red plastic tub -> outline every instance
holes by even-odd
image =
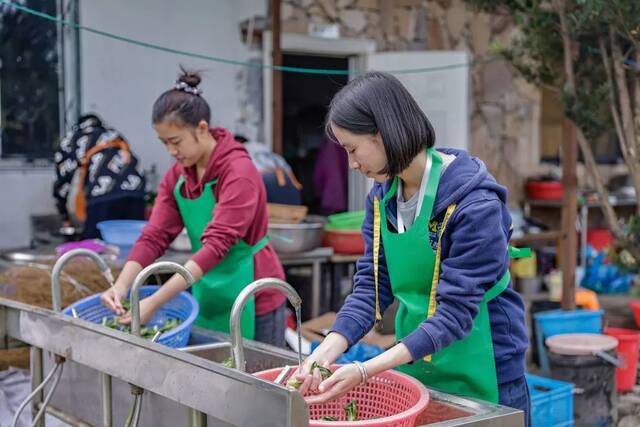
[[[623,361],[623,367],[616,369],[616,375],[617,391],[622,392],[631,391],[636,382],[636,379],[640,346],[640,331],[620,328],[606,328],[604,334],[617,338],[619,343],[617,349],[618,357]]]
[[[563,187],[561,181],[529,181],[526,185],[526,191],[528,198],[542,200],[558,200],[563,198]]]
[[[633,312],[634,317],[636,324],[637,327],[640,328],[640,300],[633,300],[629,302],[629,304]]]

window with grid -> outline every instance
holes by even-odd
[[[54,148],[60,137],[60,103],[58,37],[56,23],[23,12],[4,4],[0,6],[0,157],[4,159],[14,158],[27,160],[52,159]],[[19,4],[56,16],[57,0],[23,0]]]

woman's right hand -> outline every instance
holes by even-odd
[[[117,283],[109,289],[105,291],[101,294],[101,301],[103,305],[104,305],[113,311],[119,316],[123,316],[126,312],[126,311],[122,305],[122,301],[126,300],[127,293],[127,289]]]
[[[291,377],[302,383],[298,389],[303,396],[309,391],[314,392],[318,391],[318,388],[323,379],[318,367],[311,372],[311,368],[314,364],[327,368],[347,349],[348,345],[347,340],[339,334],[332,331],[306,360],[302,363],[302,368],[297,370]]]
[[[296,389],[304,396],[308,391],[317,392],[320,384],[323,380],[320,371],[317,367],[312,371],[312,366],[315,364],[328,368],[330,367],[330,362],[325,360],[319,360],[312,354],[303,362],[302,369],[299,369],[290,377],[298,383],[302,384]]]

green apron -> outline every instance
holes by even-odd
[[[441,240],[448,221],[456,206],[449,206],[442,223],[436,251],[431,248],[429,237],[429,225],[442,169],[442,160],[434,148],[426,152],[432,159],[432,165],[420,212],[413,225],[402,234],[393,233],[388,230],[385,205],[397,190],[397,176],[382,201],[374,201],[374,274],[376,290],[376,319],[381,320],[378,296],[378,260],[381,234],[384,247],[387,268],[393,294],[399,303],[395,325],[396,340],[401,340],[419,327],[424,320],[434,314],[436,309],[435,295],[439,277]],[[498,404],[498,388],[492,338],[487,303],[507,288],[510,281],[509,271],[485,293],[471,331],[466,337],[423,359],[398,367],[400,371],[407,373],[432,388],[457,395],[476,398]]]
[[[205,274],[192,288],[192,293],[200,306],[200,312],[195,324],[204,328],[229,333],[229,324],[231,309],[236,298],[246,285],[254,281],[254,267],[253,262],[254,254],[266,246],[269,237],[265,236],[256,245],[252,246],[241,240],[231,247],[222,261]],[[202,246],[200,239],[205,229],[212,219],[216,202],[212,188],[216,184],[216,180],[205,184],[201,195],[195,199],[188,199],[182,196],[181,189],[185,179],[181,175],[174,189],[174,196],[194,252],[198,251]],[[246,304],[241,319],[242,334],[244,338],[250,339],[254,338],[255,324],[255,318],[254,299]]]

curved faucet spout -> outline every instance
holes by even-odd
[[[292,286],[282,280],[274,278],[264,278],[255,281],[245,287],[240,293],[235,301],[231,311],[230,324],[230,331],[232,350],[232,354],[236,368],[242,371],[246,371],[246,363],[242,343],[241,320],[242,313],[246,304],[255,293],[266,288],[273,288],[283,291],[287,296],[290,302],[296,309],[298,316],[298,361],[300,366],[302,362],[301,345],[301,334],[299,308],[301,307],[302,301],[298,293],[294,290]]]
[[[114,280],[112,273],[108,265],[104,259],[100,257],[97,253],[87,249],[79,248],[67,252],[60,257],[56,262],[52,270],[51,276],[52,292],[52,306],[54,311],[61,311],[60,278],[64,266],[73,258],[77,256],[86,256],[93,260],[97,264],[106,280],[112,285]]]
[[[131,289],[130,297],[132,320],[131,327],[132,335],[140,336],[141,327],[140,322],[139,289],[151,275],[158,273],[178,273],[184,278],[188,286],[194,285],[195,280],[191,272],[181,265],[174,262],[166,261],[161,261],[150,265],[143,269],[136,277]]]

